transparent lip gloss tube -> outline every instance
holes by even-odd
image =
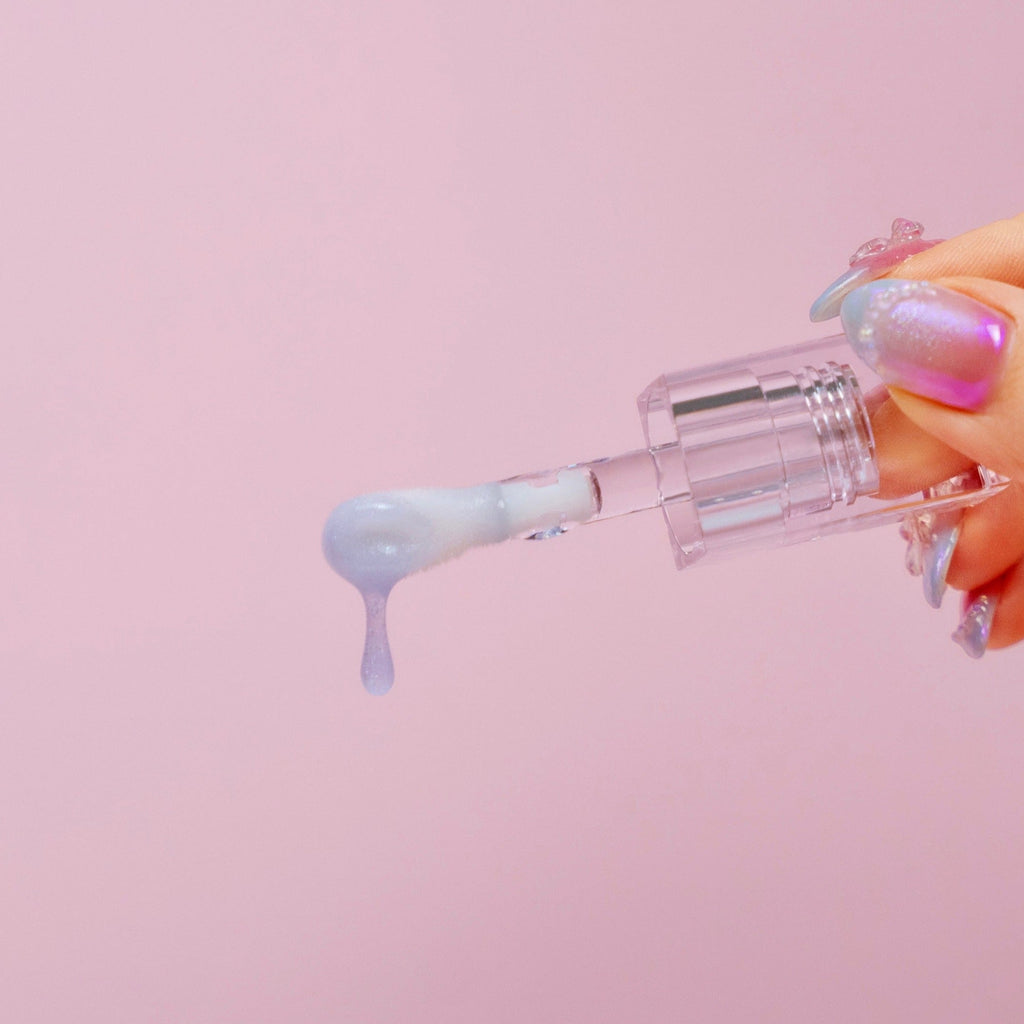
[[[856,357],[843,334],[821,340],[663,376],[651,383],[637,399],[647,447],[626,454],[515,479],[542,485],[568,470],[588,472],[593,496],[593,513],[574,522],[593,522],[660,506],[679,568],[751,548],[787,545],[837,532],[897,522],[914,513],[936,512],[981,501],[1003,488],[1007,481],[982,467],[926,491],[895,499],[877,497],[879,481],[874,435],[864,396],[882,382]],[[559,528],[531,536],[550,536],[574,524],[564,519]]]

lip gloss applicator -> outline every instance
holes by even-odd
[[[386,694],[395,679],[385,623],[387,597],[403,577],[454,558],[471,548],[515,538],[547,539],[577,526],[660,508],[678,569],[752,548],[787,545],[832,533],[898,522],[909,516],[936,513],[979,502],[1005,486],[1005,480],[981,466],[943,485],[899,499],[878,498],[879,479],[873,431],[862,388],[875,387],[879,378],[855,355],[844,334],[657,378],[637,398],[645,446],[623,454],[468,488],[391,491],[355,497],[333,509],[323,530],[322,547],[329,564],[363,594],[368,622],[360,675],[369,693]]]

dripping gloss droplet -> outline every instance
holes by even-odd
[[[367,691],[378,696],[389,692],[395,675],[386,626],[386,605],[394,585],[407,576],[449,560],[474,547],[496,543],[518,536],[556,534],[568,522],[583,522],[594,514],[597,506],[589,472],[568,467],[539,479],[510,481],[453,489],[429,488],[364,495],[341,504],[329,515],[322,537],[322,550],[331,567],[360,591],[366,608],[366,632],[360,676]]]
[[[368,693],[381,696],[390,690],[394,681],[394,667],[388,639],[386,623],[386,609],[389,592],[373,592],[363,593],[366,613],[366,631],[363,654],[361,662],[361,680]]]

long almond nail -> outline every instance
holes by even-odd
[[[925,550],[922,562],[922,575],[924,596],[930,606],[937,609],[941,607],[942,601],[947,588],[946,578],[951,560],[960,534],[960,513],[957,511],[950,516],[953,521],[949,523],[937,523],[933,529],[930,542]]]
[[[980,594],[972,599],[964,611],[959,627],[952,635],[952,639],[971,657],[975,659],[981,658],[986,650],[998,601],[994,595]]]
[[[924,596],[928,604],[936,609],[940,607],[947,588],[946,579],[952,556],[959,538],[962,511],[957,508],[939,513],[927,512],[913,514],[906,517],[900,527],[900,534],[907,543],[905,562],[908,572],[913,576],[922,576]],[[934,497],[937,489],[930,489],[925,492],[925,496]],[[947,493],[955,493],[949,486]]]
[[[1004,314],[964,294],[926,282],[888,279],[865,284],[846,297],[841,308],[842,324],[852,346],[886,383],[954,407],[976,411],[988,400],[999,379],[1014,325]]]
[[[881,277],[911,256],[937,245],[941,240],[926,240],[922,238],[923,228],[920,223],[903,218],[898,218],[893,221],[890,238],[875,238],[865,243],[850,257],[850,269],[833,281],[812,304],[809,318],[814,322],[820,322],[838,316],[843,299],[857,287]]]

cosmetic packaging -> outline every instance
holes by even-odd
[[[1006,485],[1006,481],[982,466],[916,494],[880,499],[876,440],[869,408],[885,397],[877,377],[854,353],[843,334],[832,337],[660,377],[642,391],[637,401],[646,446],[626,454],[514,479],[540,486],[566,480],[566,471],[588,473],[593,501],[589,509],[524,534],[533,539],[551,536],[581,522],[595,522],[657,507],[663,515],[677,566],[681,568],[755,547],[779,546],[814,539],[832,533],[898,522],[912,515],[926,515],[982,501]]]

